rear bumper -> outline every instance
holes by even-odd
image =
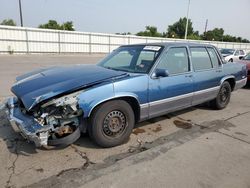
[[[247,82],[248,78],[246,78],[236,81],[235,88],[235,90],[239,89],[245,86]]]
[[[19,133],[26,139],[35,143],[36,146],[39,147],[43,145],[47,145],[48,139],[48,128],[44,127],[37,122],[32,116],[29,116],[23,113],[22,112],[18,105],[17,100],[16,98],[12,97],[10,98],[9,98],[6,105],[7,109],[6,111],[7,117],[14,131]]]

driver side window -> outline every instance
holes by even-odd
[[[175,48],[170,48],[167,52],[163,57],[157,67],[159,69],[164,69],[168,70],[169,74],[171,75],[184,73],[189,71],[189,63],[187,49],[184,47],[177,47]]]

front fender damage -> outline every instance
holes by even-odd
[[[78,96],[80,92],[76,92],[71,94],[63,96],[59,98],[53,99],[41,105],[36,106],[32,111],[27,111],[23,106],[21,101],[14,97],[9,98],[6,104],[6,109],[7,116],[12,127],[14,131],[18,132],[25,138],[30,141],[33,141],[37,147],[46,146],[51,146],[68,145],[76,141],[80,136],[80,126],[82,122],[83,114],[83,110],[79,108],[78,101]]]

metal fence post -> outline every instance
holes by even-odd
[[[108,38],[109,42],[108,40],[109,46],[109,54],[111,51],[111,36],[109,34]]]
[[[91,42],[92,44],[91,36],[91,32],[89,35],[89,54],[93,53],[92,52],[92,47]]]
[[[61,40],[60,31],[58,31],[58,52],[60,55],[61,51]]]
[[[26,49],[27,55],[29,52],[29,42],[28,35],[28,31],[29,30],[25,29],[26,41]]]

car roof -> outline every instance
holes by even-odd
[[[211,47],[215,47],[215,46],[208,44],[195,43],[183,42],[160,42],[156,43],[142,43],[136,44],[122,45],[122,47],[137,46],[141,45],[152,46],[162,46],[166,47],[173,46],[191,46],[195,47],[202,46]]]

